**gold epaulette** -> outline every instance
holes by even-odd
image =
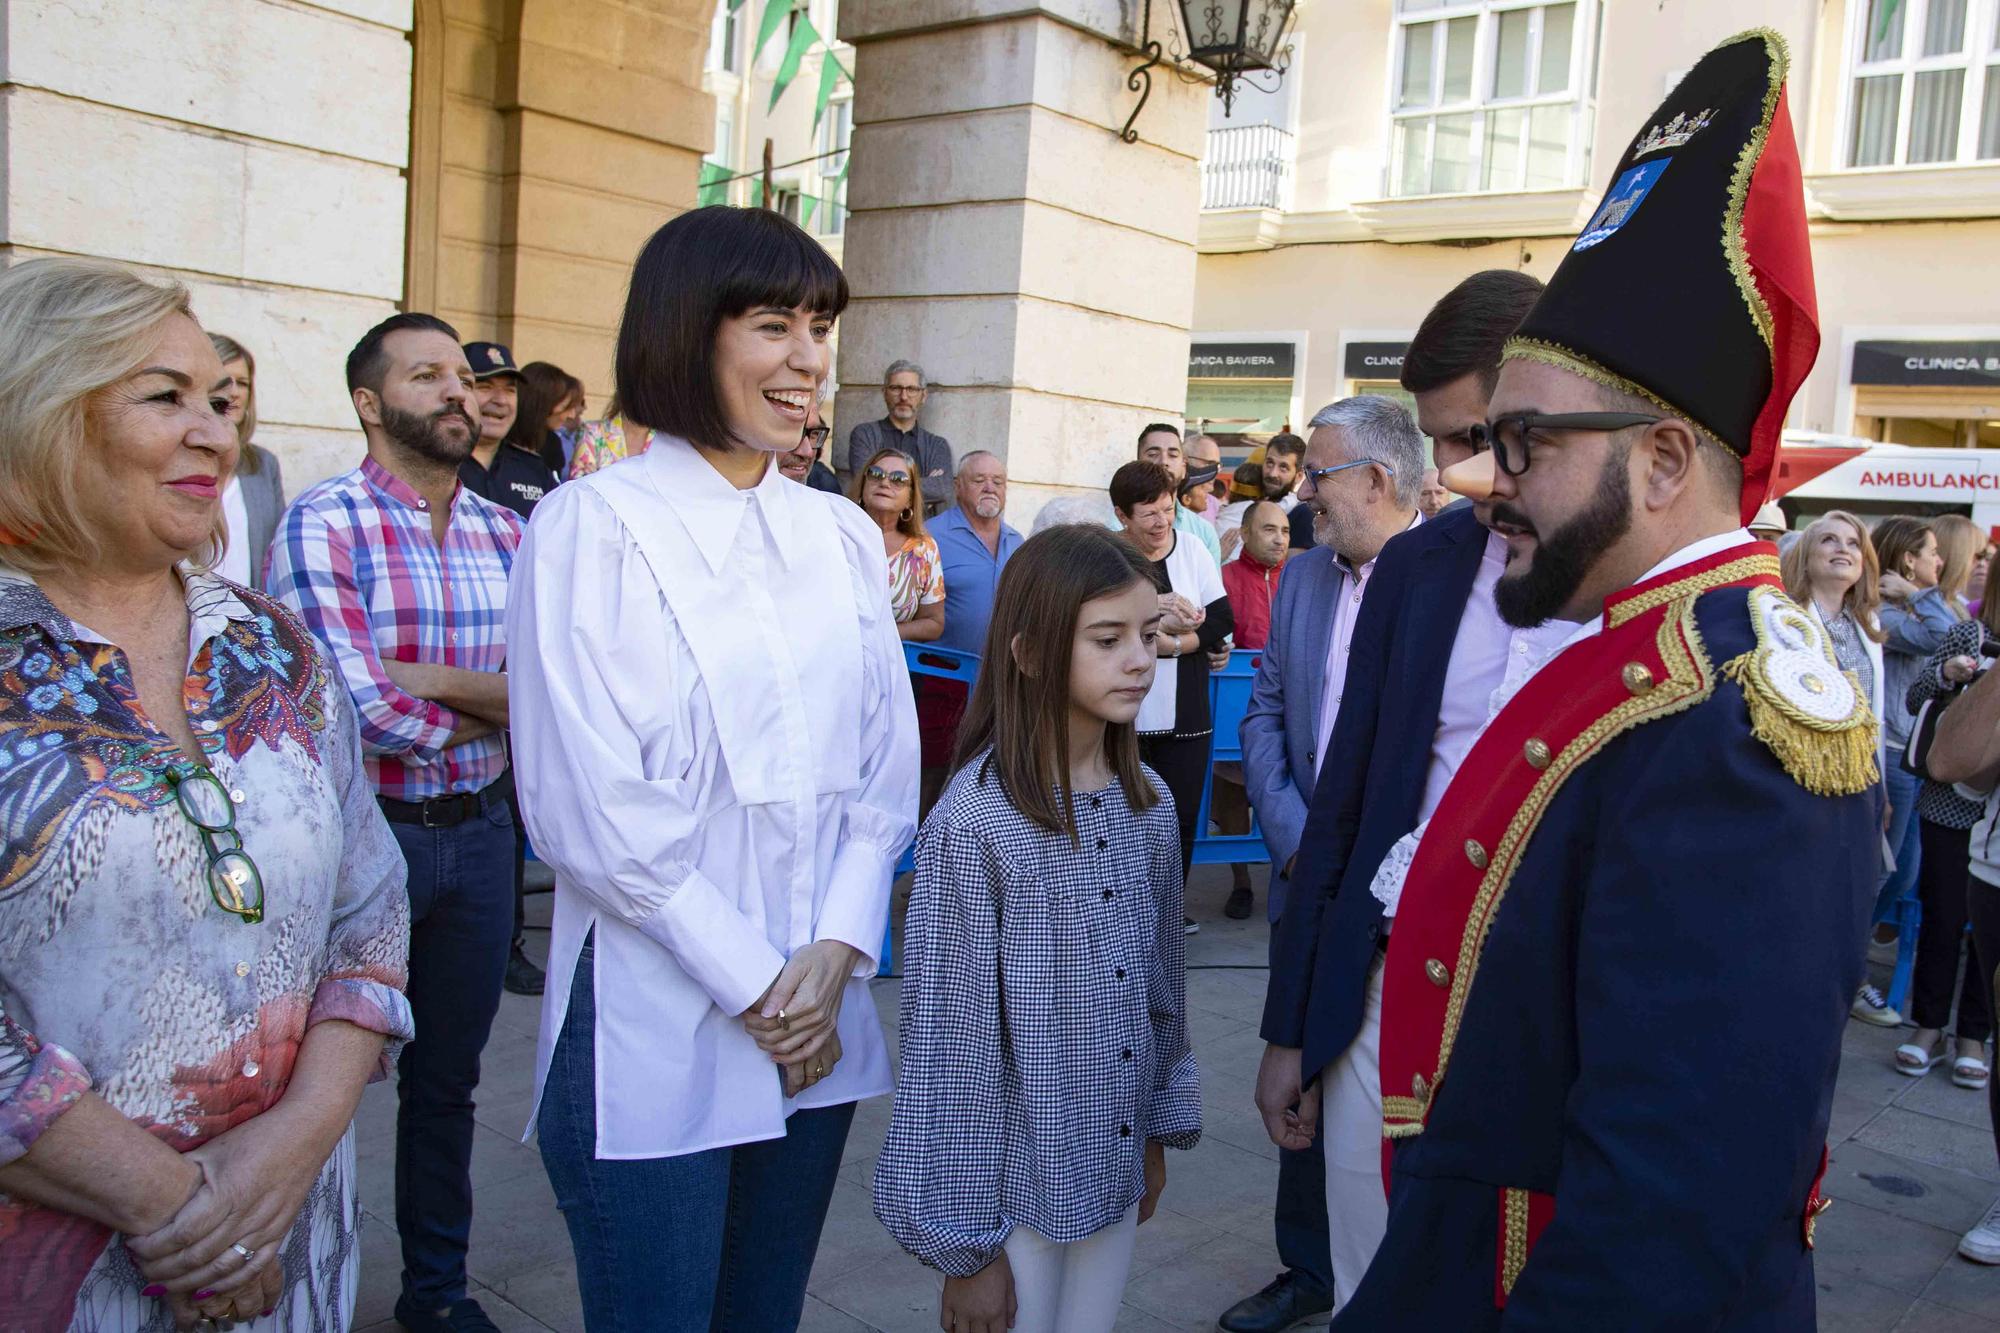
[[[1768,746],[1794,780],[1816,795],[1835,796],[1857,794],[1881,779],[1877,762],[1877,722],[1857,679],[1837,666],[1828,635],[1815,616],[1773,587],[1759,585],[1749,590],[1748,607],[1757,647],[1723,665],[1723,675],[1741,686],[1755,737]]]

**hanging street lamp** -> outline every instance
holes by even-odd
[[[1184,61],[1211,71],[1227,119],[1233,106],[1238,84],[1254,74],[1270,72],[1274,86],[1288,67],[1290,51],[1287,42],[1298,0],[1175,0],[1187,50],[1168,53],[1161,42],[1151,36],[1152,0],[1146,0],[1139,51],[1148,59],[1128,75],[1127,88],[1141,96],[1119,137],[1129,144],[1139,139],[1134,125],[1150,94],[1152,69],[1164,62],[1179,70]]]

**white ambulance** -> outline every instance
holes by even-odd
[[[1849,437],[1787,431],[1779,457],[1772,493],[1797,529],[1805,520],[1832,509],[1845,509],[1870,520],[1900,513],[1932,518],[1947,513],[1965,514],[1990,533],[2000,532],[2000,449],[1920,448]]]

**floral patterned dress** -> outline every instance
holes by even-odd
[[[568,481],[581,478],[628,457],[643,454],[653,442],[653,432],[642,426],[629,425],[623,417],[582,422],[578,429],[567,475]]]
[[[897,623],[907,622],[916,616],[921,607],[943,602],[945,598],[940,552],[934,539],[925,533],[922,537],[907,537],[897,552],[888,559],[891,604]]]
[[[253,1118],[282,1099],[306,1030],[322,1020],[339,1019],[389,1037],[376,1077],[385,1076],[412,1030],[405,985],[409,925],[404,863],[367,784],[349,702],[305,629],[277,603],[210,574],[183,569],[191,626],[185,709],[208,764],[235,803],[238,830],[265,883],[265,918],[254,926],[216,907],[207,888],[205,847],[161,775],[186,756],[141,710],[123,651],[61,614],[29,578],[0,567],[0,1075],[0,1165],[18,1159],[85,1091],[93,1091],[157,1139],[186,1152]],[[118,1236],[94,1221],[0,1196],[0,1325],[9,1330],[171,1330],[167,1306],[140,1294],[145,1283]],[[360,1219],[352,1128],[322,1170],[282,1248],[286,1290],[275,1314],[239,1328],[347,1329],[358,1283]]]

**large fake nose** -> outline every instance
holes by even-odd
[[[1494,456],[1491,450],[1486,450],[1439,472],[1439,482],[1450,491],[1476,501],[1486,500],[1492,495],[1496,470]]]

